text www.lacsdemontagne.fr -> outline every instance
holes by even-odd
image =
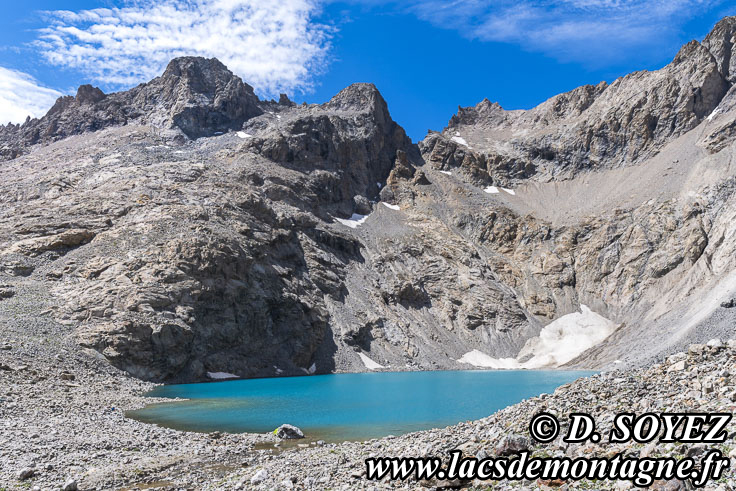
[[[412,457],[405,458],[387,457],[365,459],[367,479],[378,480],[386,478],[397,480],[413,479],[420,480],[427,479],[534,480],[538,479],[549,480],[627,480],[640,487],[648,486],[656,480],[689,479],[696,486],[701,486],[711,479],[719,479],[729,465],[729,461],[719,450],[711,450],[698,461],[691,458],[656,457],[646,458],[632,458],[619,455],[609,458],[544,458],[530,457],[528,452],[522,452],[511,458],[504,457],[480,459],[469,457],[463,459],[461,451],[455,450],[450,453],[450,462],[444,467],[442,459],[435,457],[426,458]]]

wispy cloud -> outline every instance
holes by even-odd
[[[496,41],[517,44],[526,49],[544,53],[562,61],[582,62],[593,65],[607,64],[621,60],[640,59],[664,46],[680,43],[681,28],[689,21],[706,11],[722,4],[723,0],[453,0],[411,0],[400,7],[437,26],[457,30],[467,37],[484,41]]]
[[[61,93],[55,90],[44,87],[31,76],[22,72],[0,67],[0,124],[13,123],[23,123],[28,116],[35,117],[41,117],[52,106]]]
[[[130,1],[120,8],[46,12],[50,26],[41,30],[37,45],[43,57],[51,64],[77,70],[93,81],[109,88],[129,86],[148,80],[160,74],[171,58],[187,55],[216,57],[263,95],[272,96],[281,92],[308,91],[313,83],[313,77],[321,72],[326,62],[331,32],[329,28],[313,21],[320,9],[315,0],[139,0]]]

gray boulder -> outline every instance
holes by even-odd
[[[281,439],[300,439],[304,438],[304,434],[301,429],[295,426],[288,424],[283,424],[275,430],[276,436]]]
[[[499,456],[507,456],[520,453],[520,452],[528,450],[530,446],[530,441],[528,438],[521,435],[508,435],[501,440],[496,449],[496,454]]]

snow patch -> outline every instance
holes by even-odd
[[[501,188],[502,190],[511,195],[515,195],[516,194],[514,190],[505,188]]]
[[[447,175],[451,175],[451,172],[450,171],[446,171],[440,170],[439,172]]]
[[[237,136],[242,139],[251,138],[252,136],[252,135],[242,131],[238,131],[240,132],[237,132]]]
[[[377,184],[378,189],[381,189],[382,188],[382,184],[379,182],[375,183]]]
[[[715,116],[720,112],[720,109],[716,108],[711,113],[707,118],[708,121],[712,121]]]
[[[453,141],[459,144],[469,147],[469,146],[466,140],[463,138],[459,136],[454,136],[450,139]]]
[[[232,374],[224,372],[207,372],[207,376],[211,379],[220,380],[227,379],[240,378],[239,376]]]
[[[400,208],[398,205],[393,205],[388,203],[382,202],[382,204],[388,208],[399,212]]]
[[[618,326],[613,322],[594,312],[586,306],[580,305],[581,312],[576,312],[562,316],[542,329],[538,337],[528,340],[520,352],[519,357],[532,355],[530,359],[523,364],[524,368],[556,367],[567,363],[588,349],[600,343],[616,330]]]
[[[360,357],[362,362],[367,369],[372,370],[385,368],[385,367],[379,364],[364,354],[362,353],[358,353]]]
[[[354,229],[363,223],[364,223],[368,215],[353,214],[349,219],[336,218],[336,221],[344,225]]]
[[[494,194],[499,193],[499,189],[497,187],[493,186],[489,186],[484,189],[484,192],[491,194]]]
[[[478,350],[473,350],[465,354],[460,359],[456,360],[461,363],[468,364],[476,367],[502,369],[510,369],[519,368],[518,362],[512,358],[505,358],[499,359],[493,358],[486,354]]]
[[[477,350],[467,353],[457,361],[478,367],[510,369],[519,368],[529,369],[558,367],[570,361],[590,348],[600,343],[616,330],[618,326],[613,322],[594,312],[586,306],[581,304],[581,312],[576,312],[562,316],[543,328],[540,332],[539,336],[528,340],[515,359],[511,358],[496,359]],[[520,358],[528,361],[519,362]]]

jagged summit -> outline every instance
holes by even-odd
[[[736,82],[736,50],[734,50],[734,33],[736,33],[736,15],[730,17],[726,17],[717,23],[711,31],[705,38],[702,43],[714,57],[722,75],[732,84]]]
[[[159,128],[178,131],[193,139],[242,128],[245,122],[264,113],[297,106],[283,93],[278,101],[260,101],[252,87],[244,82],[216,58],[180,57],[172,60],[160,76],[129,90],[106,95],[99,88],[88,85],[80,86],[76,96],[61,96],[46,115],[39,119],[29,119],[22,125],[0,126],[0,158],[15,158],[31,145],[56,141],[73,135],[119,125],[134,124],[148,124]],[[390,117],[386,102],[373,84],[357,83],[344,89],[321,107],[328,111],[354,112],[367,114],[380,125],[394,124]]]
[[[88,84],[79,87],[75,100],[80,104],[94,104],[103,100],[106,96],[102,90],[97,87],[94,87]]]
[[[184,57],[171,60],[163,75],[140,87],[133,99],[135,105],[145,107],[152,102],[164,108],[155,115],[159,119],[158,123],[178,127],[190,138],[196,138],[231,129],[239,129],[246,120],[263,113],[252,87],[245,83],[217,59],[207,59],[199,57]]]
[[[59,140],[72,135],[113,126],[133,123],[150,124],[161,128],[178,130],[190,138],[198,138],[233,129],[239,129],[246,120],[263,112],[259,106],[260,102],[252,88],[229,70],[218,60],[199,57],[181,57],[171,61],[161,76],[129,90],[106,95],[98,88],[87,85],[81,85],[75,97],[68,96],[60,97],[46,115],[39,119],[29,120],[21,126],[11,125],[0,128],[0,142],[4,143],[2,157],[13,158],[22,153],[27,146]]]
[[[533,178],[537,180],[565,179],[588,170],[620,167],[641,162],[655,155],[669,142],[692,129],[735,96],[729,92],[736,77],[734,34],[736,30],[736,17],[728,17],[719,22],[702,42],[692,41],[684,45],[671,62],[660,70],[635,72],[620,78],[609,84],[586,85],[556,96],[529,110],[504,111],[499,105],[484,100],[474,107],[460,108],[444,130],[444,138],[437,134],[430,134],[422,144],[436,165],[452,167],[471,158],[468,164],[477,167],[476,176],[485,183],[509,183],[515,180]],[[452,141],[453,136],[461,138],[467,145]]]
[[[354,83],[339,92],[323,105],[326,108],[334,110],[353,111],[368,111],[388,114],[386,102],[374,84],[370,83]]]

